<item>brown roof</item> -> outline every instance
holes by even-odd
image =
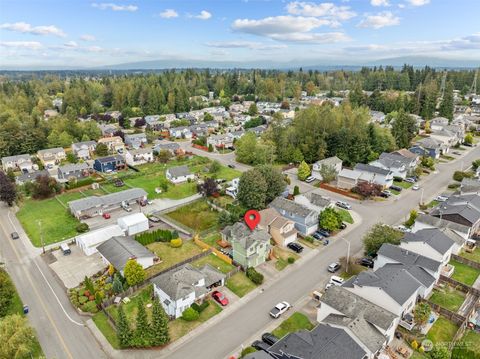
[[[281,228],[286,224],[289,220],[282,216],[278,211],[273,208],[268,208],[259,212],[261,218],[260,223],[259,225],[264,228],[266,228],[269,226],[280,229]]]
[[[415,158],[419,155],[417,155],[407,149],[400,149],[394,152],[397,153],[405,157],[410,158]]]

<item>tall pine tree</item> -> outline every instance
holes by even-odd
[[[117,312],[117,320],[116,325],[117,337],[122,348],[128,348],[131,344],[132,336],[132,332],[126,316],[123,309],[123,305],[120,305]]]
[[[152,309],[152,322],[151,326],[152,336],[152,345],[157,345],[155,346],[163,345],[169,342],[170,340],[168,324],[168,318],[163,308],[160,303],[158,298],[155,298]]]
[[[453,119],[454,107],[454,96],[453,91],[454,89],[452,81],[447,83],[445,91],[442,102],[441,102],[439,110],[439,115],[448,119],[451,120]]]
[[[133,346],[138,347],[145,347],[150,346],[151,330],[144,304],[143,300],[140,299],[138,302],[137,311],[136,324],[136,328],[134,333],[134,337],[132,342]]]

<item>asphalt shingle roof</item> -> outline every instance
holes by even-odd
[[[131,237],[112,237],[112,238],[101,244],[97,248],[98,252],[119,271],[123,270],[128,260],[134,258],[138,258],[155,257],[155,254],[150,251]]]
[[[280,211],[281,210],[285,210],[286,212],[295,214],[301,217],[306,217],[310,215],[314,211],[303,205],[297,203],[293,201],[286,199],[282,197],[277,197],[270,203],[270,207],[272,207]]]
[[[443,232],[436,228],[432,228],[428,229],[423,229],[418,231],[414,233],[406,233],[401,241],[408,242],[422,242],[427,244],[438,252],[443,255],[454,245],[454,241],[453,241],[447,236]]]
[[[434,272],[438,271],[441,263],[430,258],[423,256],[419,254],[388,243],[384,243],[376,254],[382,255],[395,261],[402,264],[411,265],[417,265],[426,269],[430,270]]]
[[[187,176],[191,174],[190,170],[189,170],[188,166],[184,165],[183,166],[179,166],[170,168],[168,170],[170,174],[174,177],[176,177]]]
[[[357,163],[354,168],[355,171],[366,172],[374,173],[383,175],[387,175],[391,173],[391,171],[378,167],[366,164],[358,163]]]
[[[108,194],[103,196],[91,196],[68,202],[70,210],[75,212],[82,211],[96,207],[103,206],[108,206],[121,203],[123,201],[130,201],[135,200],[142,197],[147,196],[147,192],[140,188],[133,188],[127,190]]]

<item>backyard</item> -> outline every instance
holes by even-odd
[[[451,278],[470,286],[475,282],[480,273],[480,270],[459,262],[455,260],[452,260],[448,263],[456,267],[453,274],[452,274]]]
[[[219,271],[223,273],[227,273],[233,270],[235,267],[219,258],[214,254],[213,253],[209,255],[199,259],[191,263],[194,267],[199,268],[203,267],[204,265],[208,264],[214,268],[218,269]]]
[[[465,294],[458,290],[447,285],[444,289],[440,290],[434,289],[430,298],[428,299],[432,302],[439,305],[444,308],[449,310],[455,312],[460,308],[463,303],[465,299]]]
[[[311,323],[307,316],[299,312],[295,312],[287,319],[280,324],[272,333],[274,335],[278,338],[281,338],[290,333],[303,329],[310,330],[314,328],[314,324]]]
[[[460,255],[463,257],[476,262],[479,263],[480,263],[480,248],[476,248],[472,253],[466,252],[464,249]]]
[[[130,323],[134,323],[137,314],[138,308],[138,303],[141,299],[145,305],[146,305],[152,302],[153,288],[151,284],[138,292],[135,296],[131,297],[129,302],[125,304],[122,304],[125,314],[127,318]],[[106,309],[109,314],[113,317],[116,322],[117,318],[117,306],[111,305]],[[147,307],[146,310],[148,316],[152,315],[151,314],[151,309]]]
[[[449,342],[453,339],[458,329],[457,325],[449,320],[443,317],[439,317],[430,329],[427,334],[427,338],[431,340],[434,344],[438,343],[442,343]]]
[[[199,200],[182,207],[180,207],[173,211],[166,214],[166,216],[172,218],[172,219],[197,232],[201,232],[208,229],[217,228],[218,226],[218,212],[212,209],[205,200]]]
[[[226,287],[229,289],[239,297],[242,297],[247,294],[251,291],[256,288],[256,285],[248,278],[246,276],[243,272],[239,272],[229,278],[226,282]]]

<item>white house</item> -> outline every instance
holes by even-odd
[[[130,215],[122,217],[117,220],[117,223],[127,235],[131,236],[148,230],[149,228],[148,218],[142,213],[135,213]]]
[[[173,167],[166,170],[166,178],[171,182],[175,184],[181,183],[185,182],[189,180],[194,180],[195,176],[195,175],[191,173],[188,167],[189,166],[184,165],[182,166]]]
[[[156,277],[152,281],[155,295],[159,300],[168,315],[173,318],[180,318],[185,309],[191,306],[194,302],[202,300],[215,286],[224,286],[225,275],[207,264],[201,268],[195,268],[187,263],[185,266],[169,271]]]
[[[34,165],[29,154],[20,154],[22,155],[10,156],[6,156],[1,159],[3,169],[6,173],[10,169],[14,171],[19,170],[25,173],[32,172],[34,169]]]
[[[342,170],[342,160],[335,156],[327,158],[326,158],[316,162],[312,165],[312,176],[320,180],[322,180],[322,176],[320,173],[321,168],[322,170],[322,166],[327,166],[333,168],[337,174]]]
[[[368,182],[374,183],[379,185],[385,188],[389,188],[393,183],[393,172],[387,169],[366,164],[357,163],[354,168],[355,171],[361,172],[363,177],[368,178]],[[363,180],[362,176],[360,179]]]
[[[400,247],[406,250],[416,253],[420,253],[424,256],[439,262],[446,264],[450,261],[451,255],[454,248],[455,242],[440,230],[435,228],[425,229],[412,233],[406,233],[402,240],[401,239]]]
[[[409,163],[412,162],[400,155],[393,153],[382,153],[378,159],[374,161],[370,162],[370,165],[377,167],[383,168],[383,169],[391,171],[394,177],[399,177],[403,179],[407,177],[408,172],[410,169]]]
[[[72,148],[72,152],[76,155],[76,157],[83,160],[87,160],[90,159],[95,150],[97,145],[96,141],[85,141],[83,142],[73,143],[71,147]]]
[[[127,164],[131,166],[135,166],[140,165],[154,161],[154,157],[152,148],[139,148],[137,149],[130,149],[126,151],[125,158]]]
[[[307,207],[313,210],[319,214],[324,210],[328,208],[334,208],[334,202],[330,198],[322,196],[321,194],[314,192],[308,192],[308,193],[295,196],[294,201]]]
[[[110,225],[105,227],[104,227],[81,234],[75,237],[75,241],[78,247],[81,248],[85,255],[89,256],[97,252],[97,246],[113,237],[124,236],[124,230],[120,226],[116,225]]]
[[[235,178],[228,184],[230,184],[225,190],[225,194],[235,199],[236,199],[238,192],[239,180],[241,179],[237,178]]]

